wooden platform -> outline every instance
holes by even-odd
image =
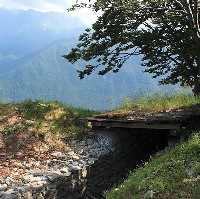
[[[122,113],[110,112],[86,118],[88,122],[91,122],[92,126],[95,127],[104,127],[108,128],[115,127],[128,128],[161,129],[176,129],[185,128],[189,126],[189,125],[200,126],[200,106],[198,105],[199,106],[182,109],[162,112],[151,112],[147,113],[141,112],[137,112],[131,111],[125,114]]]

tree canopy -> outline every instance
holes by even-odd
[[[74,63],[80,59],[85,60],[87,63],[84,70],[78,72],[81,79],[86,75],[90,75],[93,71],[97,70],[99,75],[103,75],[110,71],[116,73],[131,56],[143,55],[142,64],[145,68],[145,72],[152,73],[154,78],[161,76],[162,78],[160,81],[161,84],[174,84],[178,83],[192,87],[195,94],[200,94],[200,19],[200,0],[136,0],[94,0],[92,4],[90,0],[86,3],[80,3],[79,1],[71,7],[71,10],[84,7],[91,7],[95,12],[102,11],[102,14],[92,26],[92,29],[86,29],[84,33],[79,38],[79,42],[76,47],[72,48],[70,53],[62,56],[70,62]],[[96,60],[94,65],[90,64],[90,60]]]

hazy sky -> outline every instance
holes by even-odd
[[[68,12],[66,9],[71,5],[77,1],[75,0],[0,0],[0,7],[3,7],[9,9],[25,9],[25,10],[29,9],[33,9],[39,11],[45,12],[50,11],[62,12],[67,14],[74,15],[80,18],[85,24],[90,25],[95,22],[96,18],[96,17],[92,11],[88,9],[84,9],[78,10],[74,12]]]

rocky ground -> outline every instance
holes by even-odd
[[[108,152],[108,150],[95,141],[93,132],[86,133],[84,137],[80,139],[71,138],[66,142],[63,138],[63,133],[61,132],[56,133],[52,131],[53,127],[53,121],[62,117],[64,110],[57,105],[52,105],[52,110],[45,114],[42,123],[40,120],[24,118],[24,109],[21,110],[18,105],[8,104],[0,106],[0,199],[10,198],[15,198],[17,192],[25,190],[23,188],[38,186],[51,182],[60,174],[68,176],[72,172],[79,170],[88,165],[90,165],[100,156]],[[47,107],[43,103],[36,106]],[[36,117],[38,113],[38,109],[36,113]]]
[[[69,175],[76,170],[80,170],[84,167],[91,165],[98,157],[109,152],[105,147],[101,146],[98,142],[94,140],[94,135],[91,131],[82,141],[75,140],[71,140],[68,149],[62,150],[51,150],[43,152],[35,151],[34,149],[35,145],[31,146],[34,148],[30,149],[30,142],[27,148],[25,144],[23,152],[11,150],[7,154],[1,147],[0,160],[0,198],[5,198],[13,195],[14,197],[16,193],[28,187],[40,186],[47,183],[52,181],[59,175]],[[13,137],[13,142],[17,143],[16,137]],[[20,135],[19,135],[18,139],[22,139]]]

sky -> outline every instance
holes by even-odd
[[[72,15],[72,16],[76,16],[82,20],[85,24],[89,26],[96,21],[97,17],[90,9],[81,9],[76,11],[68,12],[66,9],[76,2],[76,0],[0,0],[0,7],[2,7],[8,9],[21,9],[25,10],[32,9],[37,11],[46,12],[51,11],[60,12]]]

